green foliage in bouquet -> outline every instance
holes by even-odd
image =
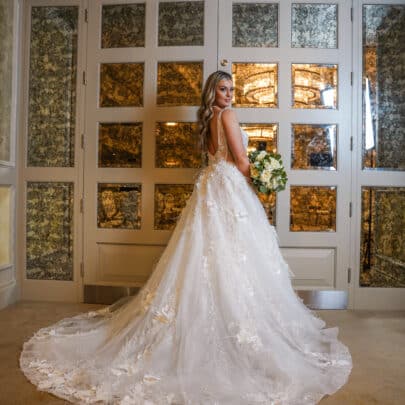
[[[260,193],[270,194],[268,193],[284,190],[288,179],[281,159],[281,155],[265,151],[253,151],[248,154],[250,165],[250,174],[253,184]]]

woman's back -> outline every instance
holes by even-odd
[[[239,123],[235,119],[235,115],[229,107],[222,109],[214,107],[214,114],[209,124],[210,131],[207,142],[207,148],[209,153],[210,159],[215,157],[215,160],[225,160],[236,165],[236,162],[234,158],[235,154],[240,153],[240,147],[242,147],[243,153],[246,154],[247,138],[247,134],[240,130]]]

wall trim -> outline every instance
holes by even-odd
[[[17,280],[13,279],[6,282],[0,283],[0,309],[2,309],[10,305],[16,301],[17,299],[17,286],[16,281]]]

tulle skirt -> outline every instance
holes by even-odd
[[[345,384],[351,371],[352,361],[348,348],[337,339],[338,327],[325,328],[325,323],[304,305],[291,286],[291,273],[279,250],[277,235],[268,221],[261,203],[238,169],[231,163],[220,161],[201,170],[192,194],[183,210],[166,248],[148,281],[136,296],[100,310],[65,319],[39,331],[24,345],[19,364],[27,378],[41,390],[47,391],[74,403],[127,404],[201,404],[234,405],[262,404],[293,405],[316,404],[325,394],[332,394]]]

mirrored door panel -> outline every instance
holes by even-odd
[[[201,155],[195,151],[196,112],[199,105],[204,80],[217,66],[217,3],[209,1],[142,1],[134,0],[106,1],[96,0],[89,2],[88,17],[88,63],[86,71],[87,91],[85,146],[84,228],[85,233],[84,280],[86,285],[110,285],[141,286],[152,270],[153,264],[159,257],[193,188],[195,174],[202,164]],[[109,267],[114,257],[128,257],[112,269]]]
[[[261,1],[247,0],[243,1],[220,1],[219,20],[221,31],[219,38],[219,67],[231,73],[234,79],[235,92],[233,105],[244,127],[252,127],[250,147],[276,151],[281,154],[289,178],[287,189],[269,197],[259,194],[271,223],[275,225],[286,257],[297,276],[293,283],[297,289],[348,289],[347,276],[350,220],[349,216],[350,196],[350,142],[351,98],[350,72],[351,60],[350,33],[350,1]],[[325,261],[325,257],[334,259]]]
[[[405,260],[404,254],[405,170],[405,96],[404,88],[405,80],[405,1],[401,0],[391,2],[385,1],[361,1],[357,4],[355,18],[356,29],[355,44],[355,66],[359,73],[355,89],[358,120],[353,128],[357,135],[356,154],[353,165],[357,182],[353,190],[356,203],[355,252],[352,266],[357,270],[355,276],[355,305],[359,308],[372,308],[397,309],[405,307],[405,282],[404,278]]]
[[[82,293],[80,271],[80,264],[82,255],[80,202],[82,185],[82,152],[80,142],[80,134],[82,130],[84,88],[79,77],[83,69],[84,19],[85,4],[81,0],[61,1],[26,1],[21,9],[22,25],[25,29],[23,38],[24,68],[21,103],[20,128],[22,141],[19,155],[22,184],[19,193],[21,200],[21,248],[20,263],[22,270],[22,294],[24,299],[41,299],[74,301],[81,300]],[[47,292],[44,296],[44,285]]]

